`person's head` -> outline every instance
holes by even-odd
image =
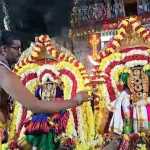
[[[0,46],[1,54],[2,55],[5,57],[9,64],[10,65],[11,65],[17,62],[19,57],[21,53],[21,41],[18,34],[15,32],[6,31],[2,31],[1,36]]]

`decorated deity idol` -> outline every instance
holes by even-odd
[[[57,113],[36,113],[32,115],[32,119],[26,122],[25,125],[26,129],[25,134],[26,132],[26,138],[29,144],[30,143],[32,145],[33,149],[44,150],[53,150],[58,149],[59,145],[60,145],[60,141],[59,137],[65,130],[69,116],[69,112],[65,110],[63,110]],[[60,83],[60,78],[56,83],[53,79],[53,81],[49,78],[46,79],[46,80],[39,85],[35,91],[35,96],[39,98],[39,100],[47,101],[51,100],[55,98],[55,100],[59,100],[64,96],[63,93],[63,85],[61,81]]]
[[[134,132],[138,132],[149,128],[149,123],[148,125],[149,119],[149,109],[148,105],[149,101],[148,95],[149,89],[149,81],[148,76],[144,73],[143,68],[139,66],[140,67],[135,67],[131,69],[131,72],[129,76],[128,83],[131,92],[131,96],[132,112],[133,112],[131,118],[133,121],[133,128]]]

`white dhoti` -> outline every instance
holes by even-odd
[[[114,132],[118,134],[122,134],[123,130],[123,122],[122,109],[124,114],[129,114],[130,116],[130,98],[129,94],[125,91],[122,92],[120,94],[115,101],[114,106],[115,110],[114,110],[112,118],[110,124],[109,131],[110,131]]]
[[[142,101],[137,102],[137,106],[136,103],[133,107],[133,126],[134,132],[137,132],[142,130],[143,129],[148,129],[148,118],[147,109],[145,105],[144,104],[144,100],[140,100]]]

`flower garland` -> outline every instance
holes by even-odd
[[[100,63],[99,68],[100,71],[105,72],[107,71],[105,71],[107,67],[108,66],[113,62],[111,61],[120,61],[122,58],[122,54],[118,53],[113,53],[115,54],[110,55],[107,57],[106,57],[103,59],[102,60]]]
[[[14,111],[12,115],[12,119],[10,120],[12,120],[9,127],[9,138],[8,143],[11,144],[16,137],[16,133],[18,133],[18,128],[21,121],[21,118],[23,110],[21,104],[16,101],[15,102],[15,106],[14,104],[15,108],[14,106]],[[25,71],[27,74],[27,70],[29,72],[30,70],[37,67],[37,65],[35,64],[31,64],[29,65],[28,65],[20,69],[17,73],[20,77],[21,73],[24,77]],[[31,87],[30,89],[32,89]]]
[[[83,114],[84,115],[82,110],[81,107],[78,107],[76,108],[77,112],[77,116],[78,122],[77,120],[78,126],[77,130],[78,132],[78,139],[81,143],[85,143],[87,137],[86,136],[86,132],[84,132],[85,128],[83,127],[85,127],[84,123],[84,119],[83,116],[84,118]]]
[[[147,65],[144,65],[143,69],[145,73],[149,76],[150,76],[150,64],[145,64]]]
[[[85,105],[78,107],[76,111],[77,111],[77,116],[78,122],[77,120],[78,126],[78,131],[80,136],[79,139],[81,138],[82,139],[81,141],[83,142],[93,139],[94,135],[94,119],[91,118],[93,118],[93,114],[92,109],[90,105],[91,104],[86,104],[88,105]],[[83,78],[83,77],[78,69],[79,68],[74,67],[73,65],[69,63],[64,61],[65,62],[58,63],[57,67],[59,70],[63,70],[64,67],[71,71],[76,77],[78,80],[78,91],[84,90],[85,89],[84,85],[85,85]],[[84,122],[89,122],[87,127],[86,128],[86,123],[82,123],[82,120],[84,120]],[[84,134],[88,134],[89,135],[84,135]],[[68,88],[67,91],[69,90]],[[85,114],[84,112],[85,110]]]
[[[85,140],[88,142],[93,140],[95,135],[95,124],[94,115],[92,111],[90,102],[86,102],[88,103],[83,104],[83,106],[81,106],[83,110],[84,117],[86,124],[87,127],[86,128],[87,139]]]
[[[119,80],[119,76],[124,70],[119,68],[118,64],[119,65],[125,65],[127,68],[132,67],[136,65],[144,65],[148,63],[149,61],[149,57],[148,48],[146,47],[136,47],[121,49],[121,41],[125,38],[128,33],[128,27],[131,26],[133,31],[140,35],[144,40],[149,40],[150,38],[150,32],[145,29],[145,28],[141,26],[140,22],[139,21],[138,22],[136,17],[131,17],[129,18],[124,20],[120,23],[118,31],[116,36],[110,41],[105,49],[105,51],[101,51],[99,54],[100,59],[99,60],[99,69],[96,71],[102,71],[109,75],[110,75],[110,79],[104,80],[106,81],[106,85],[109,92],[110,98],[112,100],[114,100],[118,90],[116,88],[114,81],[118,81]],[[120,53],[116,53],[119,51],[120,51]],[[113,69],[117,67],[117,69],[115,69]],[[116,72],[115,70],[116,70],[118,71]],[[109,99],[109,97],[106,98]]]
[[[77,137],[77,131],[75,129],[75,124],[73,114],[71,110],[69,108],[69,117],[66,129],[66,134],[67,136],[72,138],[73,137]]]
[[[20,103],[15,102],[15,106],[14,111],[12,117],[12,121],[9,126],[9,136],[8,143],[10,146],[13,142],[17,142],[15,141],[16,137],[17,129],[16,130],[17,127],[16,126],[20,120],[20,115],[18,115],[18,112],[22,112],[22,108],[21,110],[22,107],[18,104]]]
[[[127,19],[125,19],[120,23],[119,28],[117,32],[117,35],[115,36],[114,37],[108,44],[105,49],[105,55],[101,53],[103,53],[104,52],[100,52],[99,55],[101,58],[102,60],[106,55],[107,53],[111,54],[118,51],[121,46],[121,41],[125,38],[128,33],[128,27],[131,26],[133,31],[135,32],[141,37],[145,40],[150,41],[150,32],[148,30],[141,26],[140,20],[139,22],[137,19],[137,17],[130,17]]]
[[[29,80],[29,75],[36,73],[38,74],[38,72],[44,62],[40,61],[39,59],[42,52],[45,49],[48,54],[57,60],[56,62],[51,65],[55,67],[54,68],[54,69],[50,67],[50,65],[47,65],[48,68],[53,70],[55,69],[59,71],[60,75],[61,78],[65,85],[64,94],[65,98],[67,99],[74,95],[78,91],[84,90],[84,89],[89,87],[85,87],[85,83],[89,81],[88,76],[88,75],[84,66],[77,60],[76,60],[74,56],[69,54],[69,55],[63,52],[58,51],[52,43],[48,36],[43,35],[39,37],[36,37],[36,41],[34,45],[32,45],[32,50],[30,55],[22,58],[15,67],[16,72],[24,79],[23,81],[24,83],[26,79],[27,80],[26,85],[31,91],[33,93],[36,86],[38,84],[36,79],[34,80]],[[77,110],[78,116],[77,114],[78,124],[78,129],[80,128],[82,130],[78,130],[78,131],[81,136],[82,134],[85,139],[84,141],[86,141],[89,139],[92,139],[94,135],[93,136],[94,123],[93,119],[89,121],[89,118],[93,118],[92,108],[91,108],[90,104],[79,107],[80,111]],[[75,128],[75,121],[73,116],[73,112],[69,110],[69,119],[67,123],[66,131],[66,135],[68,135],[68,137],[72,137],[78,134],[76,133]],[[20,124],[19,121],[21,120],[15,121],[13,118],[13,120],[16,124]],[[88,119],[88,123],[89,122],[87,127],[84,127],[86,123],[85,123]],[[17,111],[18,115],[20,111],[18,108]],[[82,123],[78,120],[83,120],[83,123]],[[88,139],[87,136],[84,137],[84,135],[88,134]],[[82,112],[86,112],[87,114],[86,115]],[[20,115],[20,119],[21,117],[23,115]]]
[[[142,54],[143,55],[136,55],[136,53],[130,53],[133,55],[124,55],[123,54],[122,59],[115,61],[113,59],[109,59],[109,56],[107,59],[107,57],[103,60],[107,60],[107,62],[109,62],[103,69],[108,76],[110,76],[110,79],[106,81],[107,89],[109,90],[109,94],[111,95],[110,99],[115,99],[115,92],[117,95],[117,93],[116,87],[114,81],[118,81],[119,80],[119,76],[121,72],[130,72],[126,69],[125,71],[122,67],[122,69],[119,67],[120,65],[123,66],[125,65],[126,68],[128,68],[139,65],[144,65],[148,63],[149,56],[147,56],[147,52],[146,54],[145,52],[146,56]],[[101,69],[103,67],[101,67],[105,61],[102,61],[100,65]],[[136,52],[135,49],[134,52]],[[117,68],[117,69],[114,68],[118,67]],[[117,71],[117,72],[115,71],[116,69]],[[112,53],[111,55],[113,55]],[[138,51],[139,53],[139,50]]]
[[[132,67],[140,65],[144,66],[143,70],[150,75],[149,56],[150,52],[149,51],[150,32],[149,31],[141,26],[139,21],[137,21],[137,18],[132,17],[122,21],[117,32],[118,33],[108,44],[105,49],[98,54],[100,58],[96,60],[99,64],[98,68],[96,70],[95,77],[96,79],[96,75],[99,71],[100,76],[99,77],[100,80],[102,77],[103,81],[98,86],[98,90],[105,104],[105,109],[107,108],[112,111],[113,109],[114,101],[119,93],[120,93],[118,84],[119,85],[118,81],[121,80],[125,82],[123,83],[127,83],[127,79],[129,74],[130,74],[130,67]],[[129,32],[128,30],[129,28],[133,30],[144,42],[139,44],[140,45],[134,45],[129,47],[125,47],[123,44],[123,40],[128,37]],[[94,114],[96,120],[98,120],[102,113],[100,110]],[[98,126],[102,124],[101,123],[99,119],[99,123],[96,123],[96,132],[100,131],[99,130]],[[101,72],[103,72],[103,75],[101,75]],[[105,116],[106,118],[106,113]]]

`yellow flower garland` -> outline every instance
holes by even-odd
[[[113,61],[120,61],[122,58],[123,57],[121,53],[115,53],[111,54],[103,59],[102,60],[100,63],[99,68],[101,71],[104,71],[105,69],[108,65],[109,64]]]
[[[28,62],[34,61],[38,60],[43,49],[42,50],[41,46],[44,47],[48,54],[54,56],[56,60],[57,59],[59,60],[57,64],[53,65],[55,66],[57,70],[66,69],[70,71],[75,77],[77,81],[77,92],[80,91],[84,90],[88,87],[85,87],[85,82],[83,78],[86,74],[86,71],[81,63],[76,60],[74,56],[69,54],[57,51],[57,50],[54,45],[50,42],[49,37],[43,35],[37,38],[36,39],[35,46],[32,47],[32,51],[30,53],[27,57],[22,59],[16,66],[15,69],[18,69],[17,75],[23,76],[31,72],[36,72],[39,70],[40,66],[37,64],[29,64]],[[92,110],[90,103],[87,103],[80,107],[79,108],[78,116],[79,121],[82,118],[83,123],[81,124],[81,128],[80,132],[84,132],[79,134],[84,135],[84,141],[88,142],[88,141],[93,139],[95,133],[94,130],[94,118]],[[61,78],[64,83],[65,87],[64,92],[65,99],[67,99],[71,97],[71,88],[72,84],[70,80],[67,76],[63,75]],[[67,126],[66,132],[69,136],[74,135],[76,131],[75,130],[74,119],[72,115],[72,113],[69,109],[70,115]],[[28,82],[26,86],[33,93],[38,81],[37,80],[33,80],[33,81]],[[21,107],[16,104],[14,113],[14,117],[17,113],[19,114]],[[19,121],[14,118],[13,117],[12,125],[19,123]],[[13,136],[11,137],[15,137],[15,130],[11,130]],[[62,59],[60,56],[61,54],[65,56],[61,61],[58,59]],[[47,46],[47,42],[49,42],[50,46]],[[87,121],[87,126],[86,124]]]
[[[15,139],[16,133],[17,128],[16,130],[16,128],[20,120],[17,119],[22,116],[20,116],[20,112],[22,111],[22,107],[16,100],[15,103],[14,112],[13,112],[11,120],[12,120],[9,127],[9,138],[8,143],[11,143],[12,140]],[[33,71],[33,67],[34,69],[38,67],[38,65],[36,64],[29,64],[27,65],[26,65],[18,70],[17,74],[20,76],[21,75],[25,74],[31,70]],[[29,89],[32,91],[33,91],[33,87],[32,85]],[[35,85],[34,86],[35,88]]]
[[[81,111],[84,122],[83,128],[84,136],[85,136],[84,138],[86,142],[91,141],[94,137],[95,133],[94,128],[94,118],[91,106],[89,103],[85,103],[87,104],[84,104],[80,107],[82,108]],[[75,75],[77,80],[78,80],[78,91],[85,90],[85,86],[84,86],[85,84],[82,76],[80,71],[79,71],[78,67],[75,67],[74,64],[68,63],[70,62],[63,61],[59,63],[56,66],[58,70],[65,68],[69,70]],[[68,123],[67,129],[68,135],[74,132],[70,129],[75,130],[73,129],[73,125],[70,121],[70,123]],[[66,94],[70,89],[71,88],[67,88],[66,91],[67,91]],[[67,85],[67,83],[65,84],[66,80],[64,80],[64,84],[66,85]],[[62,79],[63,81],[63,78]]]
[[[93,136],[94,138],[93,132],[94,134],[94,120],[92,116],[93,116],[92,110],[90,105],[89,104],[85,104],[87,105],[82,106],[83,111],[87,112],[86,113],[86,115],[83,115],[85,113],[82,113],[82,114],[84,118],[86,118],[85,122],[88,121],[88,127],[86,127],[84,131],[87,135],[88,132],[87,141],[88,139],[91,140]],[[71,71],[76,77],[77,80],[78,78],[78,91],[82,90],[85,88],[84,83],[84,81],[82,77],[81,73],[78,68],[74,66],[74,65],[64,61],[56,65],[56,67],[57,69],[68,68],[68,70],[72,70]],[[20,111],[20,106],[16,101],[15,109],[13,115],[13,117],[10,129],[10,142],[15,136],[16,130],[16,126],[17,122],[19,123],[16,117],[14,116],[17,116],[21,110]],[[18,70],[17,74],[22,76],[29,73],[34,71],[36,72],[39,68],[40,66],[36,64],[29,64],[24,66]],[[69,135],[73,134],[74,126],[73,122],[75,121],[70,118],[69,119],[66,131],[68,135]],[[27,85],[27,88],[33,93],[35,88],[37,84],[37,82],[35,81],[33,81]],[[68,92],[70,90],[70,86],[64,86],[66,87],[64,92],[65,98],[70,98],[70,96]],[[69,81],[65,75],[62,79],[65,85],[70,85]],[[90,118],[90,120],[88,119],[87,118],[87,117]],[[91,117],[89,117],[90,115]]]

